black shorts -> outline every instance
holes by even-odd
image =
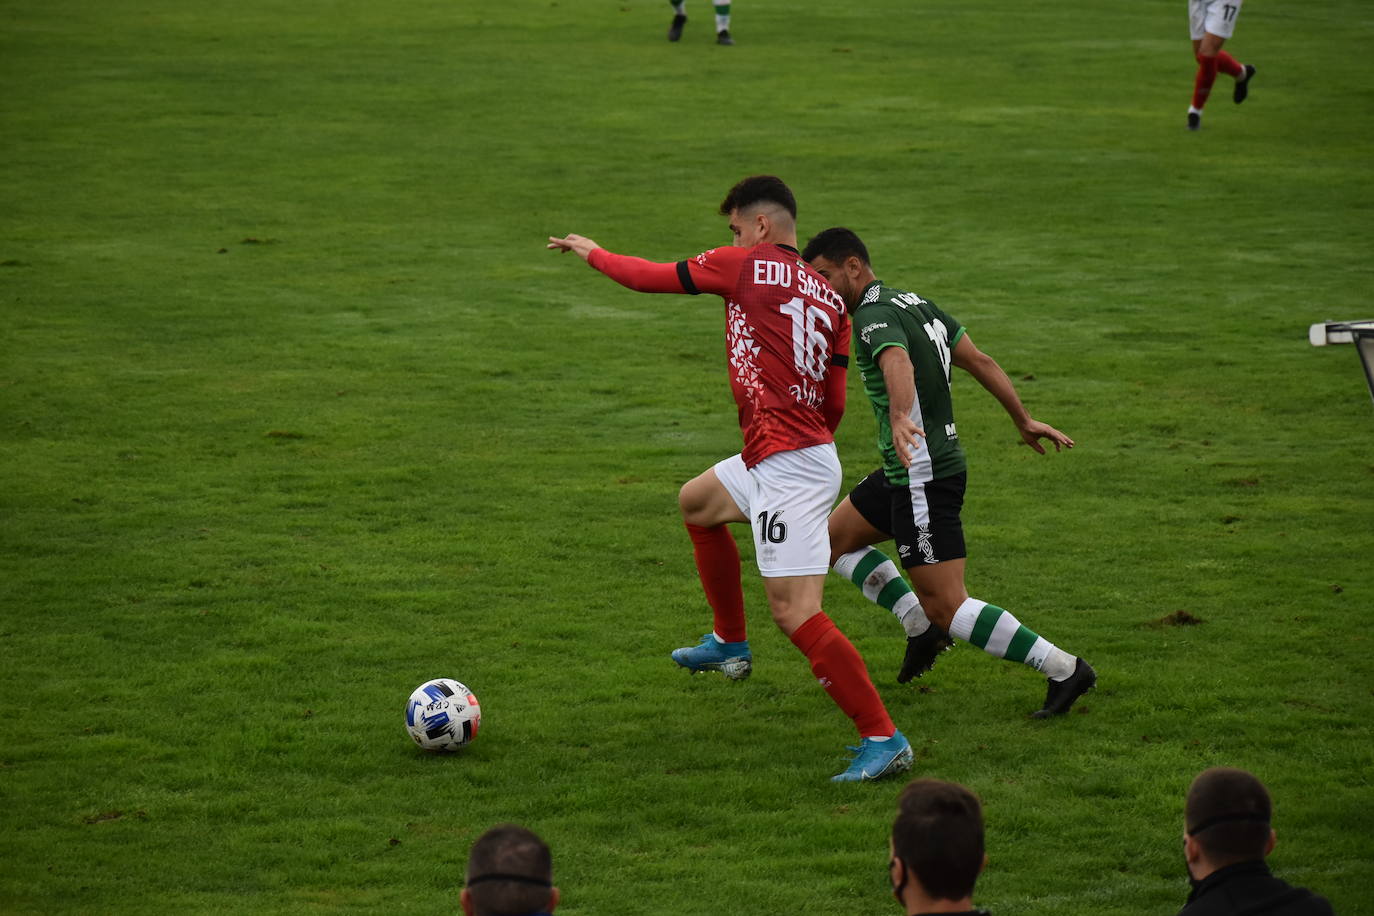
[[[891,484],[880,468],[868,476],[851,491],[848,497],[865,521],[896,540],[901,565],[906,568],[967,557],[960,515],[967,479],[966,472],[905,487]]]

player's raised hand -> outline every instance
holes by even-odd
[[[1038,441],[1043,438],[1052,442],[1057,452],[1064,448],[1073,448],[1075,444],[1074,440],[1048,424],[1029,418],[1026,423],[1019,427],[1022,440],[1040,454],[1045,454],[1046,450]]]
[[[901,415],[890,418],[892,433],[893,445],[899,458],[905,467],[911,467],[915,456],[921,447],[921,440],[925,435],[924,430],[915,423],[909,416]]]
[[[572,251],[578,254],[584,261],[588,259],[591,252],[600,246],[591,239],[575,234],[570,234],[562,238],[550,236],[548,245],[546,246],[549,250]]]

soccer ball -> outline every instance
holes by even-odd
[[[406,705],[405,722],[410,737],[422,748],[433,751],[454,751],[470,743],[477,735],[481,719],[480,705],[476,697],[466,685],[453,679],[439,678],[425,682],[413,691]]]

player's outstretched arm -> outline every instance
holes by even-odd
[[[550,250],[567,251],[574,251],[585,261],[589,259],[591,252],[600,247],[597,243],[590,239],[576,234],[570,234],[562,238],[549,236],[549,241],[546,247]]]
[[[574,234],[559,238],[550,236],[546,247],[551,250],[574,251],[591,266],[627,288],[640,292],[667,293],[681,293],[685,292],[677,264],[652,262],[644,259],[609,252],[590,239]]]
[[[1073,440],[1055,428],[1031,417],[1021,401],[1010,378],[994,359],[974,346],[966,332],[956,344],[952,354],[953,364],[968,372],[1001,403],[1017,427],[1023,441],[1040,454],[1046,453],[1039,440],[1043,438],[1053,443],[1056,451],[1066,448],[1073,448],[1075,444]]]

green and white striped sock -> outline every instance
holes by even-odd
[[[731,4],[727,2],[725,3],[715,3],[714,6],[716,26],[717,33],[728,30],[730,22],[730,12]]]
[[[1023,625],[1011,614],[1004,609],[973,598],[968,598],[959,606],[948,629],[951,635],[967,641],[994,656],[1029,665],[1053,680],[1062,680],[1074,672],[1075,657],[1064,652]]]
[[[685,15],[685,0],[667,0],[673,8],[676,14],[681,15]]]
[[[871,547],[865,547],[838,557],[833,569],[857,586],[869,600],[892,612],[902,624],[908,636],[915,636],[925,631],[930,624],[918,599],[892,561],[884,554]]]

